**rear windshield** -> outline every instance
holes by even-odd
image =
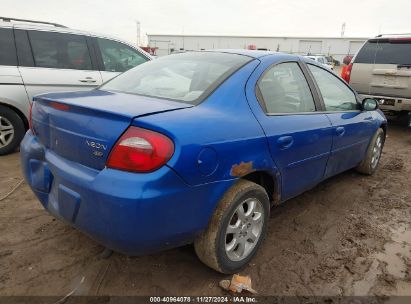
[[[361,49],[355,59],[354,63],[396,64],[396,65],[403,64],[407,65],[411,64],[411,40],[397,40],[393,39],[391,40],[385,39],[374,39],[368,41]]]
[[[230,75],[235,71],[248,62],[252,60],[252,58],[245,56],[233,54],[208,52],[191,52],[165,56],[160,58],[140,65],[124,73],[103,85],[100,89],[111,91],[117,91],[145,96],[170,99],[192,104],[198,104]]]

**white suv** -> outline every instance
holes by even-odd
[[[152,59],[149,54],[120,40],[102,35],[97,35],[87,32],[70,29],[58,24],[27,20],[0,17],[0,156],[9,153],[16,149],[28,127],[29,106],[33,96],[48,92],[90,90],[102,84],[120,73]]]

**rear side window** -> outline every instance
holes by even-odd
[[[411,64],[411,40],[391,39],[393,40],[385,39],[378,39],[374,40],[369,40],[362,48],[359,52],[355,59],[355,63],[382,64]]]
[[[189,52],[165,56],[160,58],[140,65],[116,77],[101,87],[101,90],[116,91],[139,95],[175,100],[191,104],[198,104],[233,73],[242,66],[252,60],[252,58],[240,55],[212,52]]]
[[[58,33],[30,31],[29,36],[34,59],[34,63],[36,67],[54,68],[63,69],[92,70],[91,59],[85,36],[78,35]]]
[[[266,111],[269,113],[288,113],[311,112],[316,110],[313,98],[307,82],[301,70],[296,62],[289,62],[276,65],[265,72],[265,73],[259,81],[258,86],[265,105]]]
[[[13,33],[12,29],[5,28],[1,28],[0,31],[0,65],[4,65],[15,66],[17,65],[17,60]]]
[[[140,53],[134,49],[122,43],[106,39],[96,38],[100,49],[104,67],[104,71],[115,72],[123,72],[128,70],[144,62],[148,61],[148,59]]]

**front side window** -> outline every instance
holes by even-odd
[[[29,31],[29,37],[33,53],[35,67],[65,69],[88,70],[92,70],[91,58],[86,41],[84,36],[70,34],[47,32]]]
[[[246,56],[213,52],[189,52],[166,56],[147,62],[132,69],[116,77],[101,87],[101,90],[116,91],[145,96],[176,100],[192,104],[198,104],[230,75],[240,67],[253,59]]]
[[[358,106],[355,95],[343,82],[330,72],[316,66],[308,64],[309,68],[313,75],[318,85],[327,111],[336,111],[357,110]]]
[[[262,78],[258,81],[258,86],[266,108],[267,113],[286,113],[309,112],[316,111],[313,97],[307,82],[302,71],[296,62],[288,62],[286,63],[278,64],[266,71]]]
[[[101,52],[104,68],[105,71],[114,72],[123,72],[135,67],[140,64],[149,60],[140,53],[134,49],[122,43],[106,39],[96,38]]]
[[[1,28],[3,29],[0,29],[0,65],[4,65],[15,66],[17,65],[17,61],[16,52],[14,41],[13,33],[12,29],[5,28]]]

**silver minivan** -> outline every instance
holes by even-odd
[[[410,125],[411,99],[411,35],[380,35],[367,41],[352,60],[347,69],[347,72],[342,76],[357,92],[365,97],[371,97],[376,99],[380,102],[380,107],[387,115],[387,117],[394,116],[402,118]]]
[[[44,93],[60,91],[69,91],[90,90],[113,78],[120,73],[152,59],[148,53],[125,42],[111,37],[70,29],[61,25],[51,23],[27,20],[0,17],[0,156],[9,153],[16,149],[28,127],[29,106],[33,96]]]

